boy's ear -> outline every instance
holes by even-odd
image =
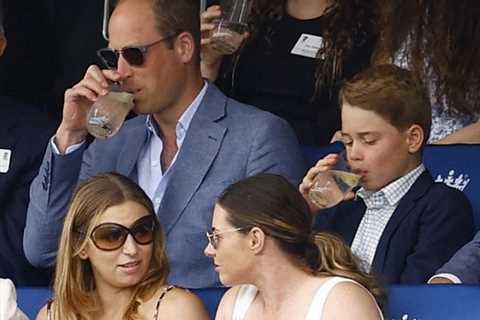
[[[191,61],[193,58],[195,50],[195,42],[192,35],[187,32],[183,32],[178,35],[176,39],[174,48],[183,63],[187,63]]]
[[[425,135],[424,131],[421,126],[417,124],[414,124],[409,127],[407,131],[407,135],[406,139],[407,139],[408,150],[410,153],[414,153],[418,152],[421,148],[422,147]]]

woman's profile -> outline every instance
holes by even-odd
[[[312,229],[312,218],[307,204],[297,189],[281,176],[269,174],[261,174],[246,179],[229,186],[219,198],[215,207],[211,231],[207,233],[209,243],[204,253],[212,258],[221,281],[224,285],[233,287],[224,295],[217,311],[216,320],[285,319],[352,319],[352,314],[358,319],[383,319],[378,303],[382,301],[383,292],[372,277],[361,272],[354,257],[341,240],[332,235],[324,233],[315,233]]]

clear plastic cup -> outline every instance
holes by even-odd
[[[92,106],[87,117],[87,128],[88,132],[97,138],[106,139],[111,137],[116,134],[121,127],[126,117],[134,105],[133,102],[133,95],[127,92],[122,91],[118,84],[112,84],[109,89],[109,93],[104,96],[99,96]]]
[[[314,183],[308,194],[309,199],[319,208],[329,208],[334,206],[341,202],[345,197],[346,194],[352,191],[352,189],[358,185],[360,180],[361,176],[351,172],[347,161],[345,157],[345,152],[339,153],[339,160],[335,166],[329,171],[319,173],[315,178]]]
[[[243,35],[247,29],[247,20],[250,12],[252,0],[224,0],[220,2],[223,14],[220,20],[216,21],[217,25],[215,29],[212,33],[212,44],[216,49],[224,54],[231,54],[237,50],[243,41]]]

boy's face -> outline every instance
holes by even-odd
[[[353,171],[361,176],[361,183],[364,188],[368,190],[379,190],[393,181],[399,178],[418,166],[420,162],[417,152],[421,147],[417,144],[412,144],[411,127],[402,132],[376,113],[356,107],[350,105],[344,102],[341,113],[342,119],[342,134],[345,144],[348,159]]]

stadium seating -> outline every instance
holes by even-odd
[[[387,315],[387,319],[394,320],[475,320],[480,319],[480,305],[478,301],[480,297],[480,286],[454,285],[396,285],[389,288],[389,293]]]

